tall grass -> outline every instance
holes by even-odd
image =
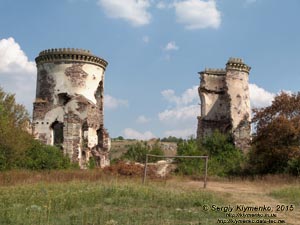
[[[105,178],[105,174],[100,170],[95,169],[93,170],[84,170],[74,169],[72,170],[55,170],[43,171],[21,170],[15,170],[0,172],[0,186],[6,185],[27,184],[33,184],[39,182],[53,183],[54,182],[65,182],[77,180],[84,181],[96,181]]]
[[[141,179],[137,181],[133,179],[127,180],[123,178],[113,178],[103,175],[97,175],[97,171],[77,171],[65,172],[33,173],[25,172],[19,174],[16,171],[11,173],[1,174],[1,183],[6,185],[0,187],[0,224],[10,225],[25,224],[57,225],[64,224],[79,224],[86,225],[99,224],[103,225],[108,224],[135,224],[139,225],[156,224],[204,224],[211,225],[215,224],[218,214],[211,212],[205,212],[202,208],[203,205],[222,204],[222,200],[207,192],[202,189],[194,190],[187,190],[168,186],[163,183],[155,181],[145,186],[141,185]],[[7,175],[12,175],[19,176],[19,178],[14,177],[9,181],[3,182],[2,178],[7,179]],[[28,175],[27,179],[23,178]]]

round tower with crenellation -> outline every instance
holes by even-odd
[[[65,48],[61,49],[51,49],[40,52],[39,56],[35,59],[37,67],[36,99],[33,105],[33,133],[36,138],[49,145],[55,145],[61,148],[66,155],[68,155],[73,162],[78,162],[81,168],[86,167],[88,161],[93,157],[99,166],[103,167],[109,165],[109,157],[110,141],[108,133],[104,127],[103,110],[104,73],[108,63],[103,59],[94,55],[88,50]]]
[[[232,127],[232,133],[235,144],[238,148],[245,150],[249,149],[250,146],[251,120],[250,93],[249,92],[249,74],[251,67],[245,64],[242,59],[238,58],[230,58],[226,65],[226,82],[228,93],[230,100],[230,111]]]

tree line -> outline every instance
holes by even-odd
[[[222,134],[217,131],[210,136],[200,140],[193,138],[186,140],[170,137],[160,140],[177,142],[178,149],[177,155],[208,155],[210,158],[209,167],[211,173],[221,176],[266,174],[287,173],[300,176],[300,92],[296,93],[290,93],[280,92],[274,99],[271,105],[266,107],[253,110],[253,117],[252,122],[254,129],[252,136],[251,147],[248,153],[244,154],[234,146],[233,141],[230,134]],[[30,123],[30,118],[28,113],[23,105],[17,103],[13,94],[6,93],[0,86],[0,170],[4,170],[24,168],[29,169],[57,169],[70,168],[75,167],[71,163],[68,157],[63,155],[62,151],[54,146],[45,145],[34,139],[32,135],[28,132],[28,127]],[[129,159],[143,162],[145,154],[150,153],[163,154],[158,145],[151,149],[146,145],[142,143],[138,143],[128,149],[130,150],[122,157]],[[199,172],[199,163],[194,160],[178,159],[178,170],[182,173],[189,174],[196,170]],[[121,136],[117,139],[123,140]]]

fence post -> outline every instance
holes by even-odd
[[[208,155],[205,159],[205,171],[204,184],[204,188],[206,188],[207,184],[207,177],[208,163]]]
[[[146,154],[146,158],[144,168],[143,184],[145,184],[147,171],[148,155],[149,154]]]

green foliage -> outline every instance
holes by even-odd
[[[26,162],[24,163],[24,167],[28,169],[36,170],[40,170],[61,169],[66,169],[71,167],[70,159],[66,156],[64,156],[61,150],[54,146],[45,145],[40,142],[36,140],[34,140],[31,147],[26,151]]]
[[[242,152],[238,149],[235,148],[229,136],[222,134],[216,130],[212,135],[207,137],[202,140],[198,140],[192,139],[185,141],[180,142],[178,145],[178,155],[192,155],[190,156],[199,155],[197,156],[205,155],[209,156],[208,171],[210,175],[226,176],[235,175],[241,172],[244,159]],[[200,159],[179,159],[178,172],[185,174],[203,174],[204,168],[204,160],[200,161]]]
[[[63,169],[71,167],[69,158],[64,156],[61,150],[55,147],[42,144],[41,142],[34,140],[32,136],[27,131],[29,123],[29,119],[28,112],[26,111],[24,106],[16,103],[14,95],[5,93],[0,87],[0,171],[18,168],[37,169],[37,170],[48,169]]]
[[[198,174],[198,175],[203,172],[202,168],[199,166],[203,166],[203,160],[201,159],[189,159],[179,158],[177,159],[178,165],[177,170],[180,174],[189,175],[193,175]],[[203,153],[198,146],[198,142],[194,139],[191,139],[187,140],[183,140],[177,143],[177,155],[182,156],[199,156],[203,155]]]
[[[97,164],[95,158],[93,157],[91,157],[88,162],[88,166],[87,164],[88,169],[92,169],[96,168]]]
[[[245,162],[244,156],[241,150],[237,149],[232,142],[232,138],[228,135],[224,135],[217,131],[216,131],[211,135],[204,139],[201,144],[203,149],[204,153],[210,157],[209,166],[210,164],[210,173],[220,176],[224,176],[235,175],[241,173],[243,165]]]
[[[300,176],[300,158],[292,158],[294,159],[290,159],[287,164],[288,164],[286,168],[286,169],[285,173],[286,172],[293,175],[298,176]]]
[[[121,157],[124,159],[137,162],[144,163],[146,158],[146,154],[161,155],[163,155],[163,152],[158,142],[155,143],[152,147],[147,144],[147,142],[141,142],[143,141],[139,142],[138,142],[129,146],[128,151]],[[152,162],[159,160],[152,157],[149,161]]]
[[[161,142],[174,142],[176,143],[182,141],[184,140],[182,138],[178,138],[173,136],[168,136],[170,137],[165,137],[161,139]]]
[[[4,92],[2,88],[0,86],[0,120],[9,120],[10,123],[14,126],[20,128],[25,128],[30,120],[29,115],[24,106],[20,104],[17,104],[15,100],[15,95]]]
[[[5,93],[0,87],[0,170],[5,170],[19,167],[19,166],[23,161],[25,150],[30,146],[30,142],[32,138],[25,130],[28,124],[29,118],[28,114],[23,105],[16,104],[14,95],[9,94]]]
[[[150,152],[148,149],[149,153],[148,154],[156,155],[160,155],[160,156],[164,155],[164,153],[160,146],[159,142],[157,142],[150,148]],[[157,161],[157,159],[152,158],[151,157],[150,162],[153,161]]]

